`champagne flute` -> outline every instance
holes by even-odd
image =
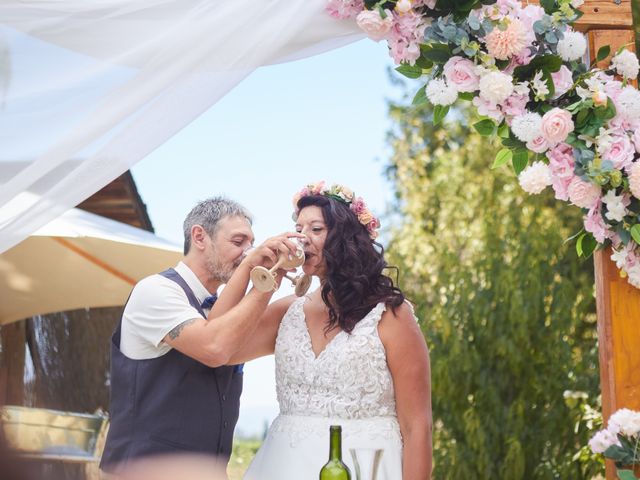
[[[356,480],[385,480],[380,464],[383,453],[383,449],[369,448],[351,448],[350,453],[353,461],[355,472],[355,476]]]

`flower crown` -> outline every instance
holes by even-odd
[[[339,184],[334,184],[329,187],[325,187],[325,182],[321,181],[317,183],[307,185],[300,191],[293,196],[293,203],[295,212],[293,217],[297,217],[299,210],[297,206],[298,202],[302,197],[316,195],[320,195],[328,197],[341,202],[349,206],[350,210],[357,216],[358,220],[366,229],[371,239],[377,238],[380,225],[379,219],[374,216],[361,197],[356,197],[353,191],[347,187]]]

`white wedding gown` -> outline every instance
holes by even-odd
[[[245,475],[244,480],[310,480],[318,478],[320,469],[328,461],[329,447],[329,425],[341,425],[343,460],[352,471],[352,480],[356,479],[350,448],[368,448],[383,449],[378,480],[402,480],[402,440],[396,414],[395,399],[392,378],[387,365],[384,347],[378,335],[377,326],[385,309],[384,303],[380,303],[361,320],[350,334],[343,331],[337,334],[316,359],[313,352],[303,310],[305,296],[294,302],[284,316],[279,329],[275,347],[276,384],[280,413],[271,426],[265,440]]]

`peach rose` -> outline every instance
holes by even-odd
[[[393,18],[391,12],[387,10],[385,12],[387,16],[383,19],[377,9],[375,10],[364,10],[357,15],[356,19],[356,23],[366,34],[369,38],[377,42],[386,38],[393,25]]]

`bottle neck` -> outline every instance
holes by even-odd
[[[330,433],[330,460],[341,460],[342,456],[341,437],[341,430],[337,429],[332,429]]]

